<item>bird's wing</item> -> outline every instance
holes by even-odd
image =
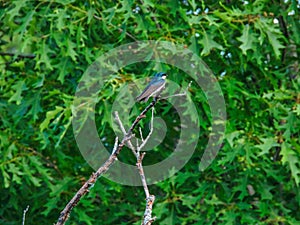
[[[151,85],[151,82],[137,98],[136,96],[136,100],[139,101],[141,101],[145,99],[149,100],[147,99],[150,97],[158,91],[162,90],[161,89],[165,84],[165,80],[159,80],[161,81],[156,81],[153,85],[153,82]]]

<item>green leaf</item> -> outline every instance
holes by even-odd
[[[274,187],[269,185],[265,183],[261,183],[260,185],[259,192],[261,195],[261,200],[271,200],[273,197],[271,190],[275,188]]]
[[[281,146],[281,150],[280,154],[282,157],[281,161],[282,161],[283,164],[288,164],[289,167],[291,171],[292,176],[294,179],[297,186],[299,186],[300,178],[300,160],[298,156],[296,154],[291,148],[291,144],[290,146],[289,144],[284,142]]]
[[[72,3],[76,1],[77,0],[53,0],[53,2],[62,4],[63,5],[67,5]]]
[[[112,148],[116,134],[111,113],[119,101],[120,110],[135,102],[125,100],[129,95],[121,90],[121,85],[129,84],[127,93],[133,91],[135,79],[160,71],[168,72],[166,96],[184,92],[189,80],[194,79],[187,96],[187,100],[180,104],[182,115],[178,114],[172,98],[157,102],[155,109],[154,141],[155,147],[144,156],[144,166],[169,165],[164,163],[178,145],[198,141],[195,152],[186,164],[180,158],[170,163],[185,164],[174,176],[149,187],[149,191],[158,198],[153,207],[153,216],[157,216],[156,224],[195,224],[199,225],[226,224],[299,224],[299,193],[300,171],[299,117],[300,113],[297,65],[299,59],[298,48],[300,40],[297,1],[289,1],[285,4],[263,0],[249,1],[244,4],[189,0],[171,1],[93,1],[58,0],[44,1],[13,0],[1,1],[0,17],[1,21],[0,60],[0,186],[1,194],[0,225],[22,221],[22,213],[29,203],[30,208],[26,217],[26,224],[35,224],[37,216],[40,224],[50,224],[57,220],[59,212],[94,171],[79,153],[74,137],[83,132],[84,124],[89,119],[95,120],[97,134],[109,152]],[[101,177],[86,196],[82,198],[71,213],[68,224],[98,224],[103,221],[107,224],[141,224],[145,205],[145,196],[143,188],[125,186]],[[219,86],[226,102],[226,137],[214,161],[204,170],[199,173],[199,164],[212,150],[210,143],[217,147],[224,133],[220,126],[224,124],[212,115],[214,108],[219,108],[214,89],[209,82]],[[98,57],[123,44],[135,40],[151,40],[154,48],[147,52],[147,44],[133,44],[116,55],[120,60],[98,61],[93,64]],[[123,126],[127,129],[147,104],[135,104],[132,111],[118,110]],[[191,134],[185,141],[180,128],[188,129],[185,118],[199,124],[200,130]],[[118,158],[120,162],[128,163],[134,167],[136,159],[125,145]],[[149,130],[150,112],[139,124],[146,136]],[[287,43],[287,49],[283,63],[276,59]],[[71,104],[76,90],[83,94],[76,104]],[[166,48],[156,48],[162,40],[174,43]],[[160,144],[155,135],[156,131],[166,131]],[[146,180],[152,181],[151,173],[164,171],[145,171]],[[177,171],[174,167],[165,171],[166,178]],[[88,71],[86,80],[79,84],[84,71]],[[206,64],[197,65],[199,55],[204,59]],[[106,71],[114,71],[110,75],[99,81]],[[133,174],[126,181],[139,176],[133,167]],[[136,57],[144,60],[125,66],[126,62],[135,62]],[[132,51],[131,59],[124,57],[128,51]],[[93,88],[97,89],[92,97],[88,94]],[[72,133],[72,115],[76,116]],[[139,136],[139,126],[132,132]],[[171,82],[178,84],[176,89],[171,87]],[[94,143],[90,143],[87,150],[92,150]],[[219,116],[225,112],[217,111],[215,115]],[[195,84],[199,76],[201,85]],[[290,34],[286,38],[282,30]],[[174,53],[180,53],[179,57],[173,57]],[[92,70],[87,69],[93,63]],[[189,54],[190,50],[197,54]],[[100,163],[101,159],[93,159]]]
[[[57,15],[53,14],[54,18],[58,17],[57,18],[57,29],[60,31],[64,30],[62,29],[65,28],[65,19],[67,19],[68,18],[66,10],[60,10],[57,12],[55,12],[59,14]]]
[[[59,138],[55,145],[55,148],[58,148],[60,143],[64,137],[67,131],[70,126],[72,121],[72,117],[69,117],[68,120],[69,121],[65,124],[63,126],[62,132],[60,133]]]
[[[34,186],[39,187],[42,185],[42,178],[38,176],[34,176],[35,170],[32,170],[31,166],[27,163],[27,159],[25,158],[22,159],[22,163],[24,171],[24,172],[28,177],[29,180]]]
[[[235,139],[241,135],[241,132],[239,131],[235,131],[230,133],[229,133],[225,135],[226,139],[231,147],[232,148],[234,148],[235,144],[234,139]]]
[[[25,174],[21,171],[20,167],[19,167],[14,164],[8,164],[8,168],[7,170],[11,175],[12,173],[12,180],[10,181],[17,183],[17,184],[21,184],[22,182],[22,176]]]
[[[11,180],[10,175],[6,172],[5,168],[1,166],[1,168],[0,166],[3,178],[4,188],[9,188],[10,184],[11,184]]]
[[[274,138],[270,137],[271,138],[263,138],[259,139],[264,143],[262,144],[257,145],[255,146],[262,150],[258,155],[259,156],[269,153],[269,150],[273,147],[279,146],[279,145]]]
[[[50,191],[49,195],[50,197],[44,206],[46,208],[41,214],[46,216],[53,210],[57,209],[58,202],[62,192],[64,191],[62,190],[68,190],[72,184],[72,182],[75,186],[75,184],[70,177],[66,177],[63,179],[59,181],[61,182],[55,185],[50,185],[49,187],[51,191]]]
[[[63,84],[65,80],[66,79],[64,79],[66,75],[67,75],[69,71],[68,70],[68,65],[70,65],[69,63],[69,59],[68,57],[64,57],[59,63],[59,64],[55,66],[58,69],[59,73],[58,80]]]
[[[42,69],[41,66],[42,65],[44,64],[49,70],[53,70],[53,68],[51,64],[52,60],[51,61],[48,54],[54,54],[54,52],[46,42],[44,39],[41,46],[36,52],[37,55],[36,60],[37,61],[36,64],[35,69],[39,69],[40,70]]]
[[[279,28],[275,27],[274,23],[271,21],[264,18],[260,18],[262,19],[256,21],[254,24],[255,27],[260,30],[260,34],[261,33],[259,37],[260,45],[262,45],[265,39],[265,36],[267,36],[268,40],[272,47],[276,58],[279,58],[281,54],[280,49],[284,47],[279,40],[283,38],[283,36]]]
[[[197,37],[196,39],[195,35],[193,35],[190,40],[191,44],[189,47],[189,49],[195,53],[195,54],[199,54],[199,45],[197,41]]]
[[[213,40],[213,36],[208,35],[205,31],[201,40],[199,40],[199,42],[203,47],[203,49],[201,53],[202,57],[203,55],[207,55],[209,54],[211,50],[216,48],[217,49],[224,50],[224,48],[219,44]]]
[[[88,11],[88,19],[87,24],[90,24],[90,22],[93,18],[94,15],[96,11],[95,8],[90,8]]]
[[[300,116],[300,104],[298,104],[297,103],[296,108],[293,109],[293,112],[296,113],[297,116]]]
[[[223,222],[222,224],[226,225],[230,225],[235,224],[236,217],[238,216],[235,212],[231,211],[225,211],[223,215],[220,216],[220,218]]]
[[[88,225],[92,225],[95,224],[94,221],[93,217],[89,216],[86,211],[87,210],[83,210],[75,208],[74,211],[75,212],[76,212],[80,222]]]
[[[43,205],[43,211],[40,213],[43,215],[48,216],[48,215],[51,211],[56,209],[58,207],[57,205],[59,200],[57,196],[56,198],[54,197],[50,198],[49,198],[47,202]]]
[[[196,10],[197,4],[195,0],[188,0],[188,1],[190,4],[194,12]]]
[[[213,194],[212,195],[210,199],[206,198],[204,199],[205,203],[206,203],[210,205],[224,205],[225,203],[223,201],[219,200],[219,199],[215,193]]]
[[[280,38],[279,35],[270,31],[268,31],[266,32],[269,40],[273,48],[276,58],[280,58],[281,53],[280,50],[280,49],[285,48],[285,46],[281,44],[281,43],[278,39]]]
[[[15,0],[14,2],[13,0],[14,7],[11,7],[13,8],[6,13],[10,15],[10,19],[13,20],[15,19],[13,18],[21,14],[18,12],[27,4],[28,0]]]
[[[75,50],[77,45],[74,43],[69,39],[68,38],[66,46],[67,48],[67,55],[71,57],[74,62],[78,61],[76,60],[76,56],[78,56],[78,55]]]
[[[245,25],[244,27],[242,36],[237,38],[238,40],[242,42],[242,43],[239,47],[245,55],[247,54],[247,50],[252,49],[254,51],[256,50],[254,44],[252,43],[254,43],[256,39],[254,35],[250,30],[250,26],[249,25]]]
[[[188,207],[189,209],[193,209],[197,203],[198,201],[199,203],[199,199],[194,197],[195,196],[184,196],[181,200],[183,205]]]
[[[32,11],[28,12],[25,17],[24,17],[20,20],[22,21],[20,27],[19,25],[18,29],[15,30],[15,33],[20,33],[22,37],[25,31],[26,31],[27,27],[30,23],[35,12],[33,9]]]
[[[16,102],[17,105],[21,104],[22,98],[23,100],[22,92],[25,90],[27,90],[27,88],[24,80],[19,80],[16,84],[12,86],[12,89],[16,91],[15,92],[8,101],[9,102]]]
[[[245,177],[240,177],[234,180],[234,181],[236,184],[233,188],[233,192],[238,193],[239,193],[238,199],[241,200],[242,200],[247,196],[249,195],[247,187],[248,183],[248,179],[246,175]]]
[[[50,111],[49,110],[46,114],[46,117],[44,121],[40,124],[40,130],[41,132],[45,130],[47,128],[48,128],[50,121],[56,117],[58,113],[61,113],[64,109],[62,107],[58,106],[56,106],[54,110]]]
[[[41,90],[36,93],[29,99],[28,99],[26,103],[30,108],[26,116],[32,116],[34,122],[37,118],[38,120],[38,113],[43,111],[42,110],[40,103],[41,99]]]

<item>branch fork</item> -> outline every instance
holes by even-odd
[[[150,131],[146,138],[144,140],[143,135],[141,129],[139,128],[140,135],[142,140],[142,142],[139,146],[138,139],[135,147],[130,140],[127,142],[129,147],[132,151],[135,156],[137,161],[136,165],[141,178],[142,183],[146,197],[146,207],[143,220],[142,225],[150,225],[156,218],[157,217],[152,217],[152,208],[154,203],[155,197],[154,195],[150,195],[145,176],[142,164],[143,159],[146,153],[144,152],[141,153],[141,150],[145,145],[149,139],[153,131],[154,108],[152,108],[152,113],[150,127]],[[126,133],[124,133],[125,129],[121,121],[117,112],[115,112],[115,118],[118,123],[120,128],[126,137]]]
[[[99,167],[97,171],[90,176],[90,177],[77,192],[61,212],[56,224],[57,225],[63,225],[67,221],[72,210],[78,203],[83,196],[85,196],[94,185],[98,178],[107,171],[110,167],[117,159],[117,157],[122,149],[126,143],[131,143],[130,140],[133,136],[132,132],[137,125],[140,121],[140,120],[144,118],[146,113],[152,108],[153,108],[157,101],[156,97],[142,112],[139,116],[137,116],[135,120],[132,124],[128,131],[126,133],[123,124],[121,128],[124,134],[124,136],[122,140],[118,144],[118,139],[116,136],[114,147],[111,154],[104,164],[100,167]],[[116,113],[116,119],[121,125],[121,121],[118,119],[118,115]]]
[[[111,154],[102,166],[98,168],[98,170],[90,176],[90,177],[77,192],[61,212],[56,224],[57,225],[63,225],[67,221],[72,210],[78,203],[83,196],[85,196],[94,185],[98,178],[107,171],[114,162],[118,160],[118,156],[123,147],[127,143],[132,152],[136,158],[137,162],[136,165],[138,169],[146,197],[146,208],[144,214],[142,225],[151,225],[155,221],[156,217],[152,217],[152,209],[155,199],[155,195],[150,195],[143,169],[142,162],[146,152],[141,153],[141,149],[145,146],[151,135],[153,131],[154,107],[158,100],[158,98],[154,98],[153,100],[136,118],[127,132],[126,131],[121,121],[117,112],[115,112],[115,118],[123,134],[123,138],[120,143],[116,136],[113,149]],[[151,119],[150,132],[144,140],[141,129],[139,129],[140,135],[142,140],[141,144],[136,143],[136,147],[132,144],[131,140],[134,135],[132,133],[134,129],[141,120],[146,117],[146,113],[152,108],[152,115]],[[191,85],[191,81],[186,89],[184,93],[177,94],[159,99],[164,99],[176,96],[182,96],[187,94],[188,89]],[[24,211],[24,216],[27,212]]]

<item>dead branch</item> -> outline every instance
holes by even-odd
[[[151,222],[154,222],[156,218],[157,217],[151,217],[152,212],[152,208],[155,198],[155,196],[154,195],[150,195],[146,200],[146,209],[144,215],[144,219],[142,225],[149,225],[153,223]]]
[[[94,173],[89,178],[74,196],[69,202],[61,213],[56,224],[57,225],[62,225],[67,221],[72,210],[78,203],[82,197],[88,193],[91,188],[92,188],[99,177],[108,170],[113,163],[117,160],[117,157],[124,146],[132,137],[132,132],[141,119],[145,118],[145,114],[156,104],[158,98],[154,98],[152,102],[145,108],[135,120],[132,124],[128,131],[124,136],[121,142],[118,145],[118,140],[116,137],[114,148],[111,155],[110,156],[104,164]]]
[[[0,52],[0,55],[3,56],[10,56],[18,58],[28,58],[32,59],[36,57],[36,55],[31,53],[21,53],[5,52]]]
[[[26,208],[23,212],[22,225],[25,225],[26,216],[26,212],[27,213],[29,209],[29,205],[28,204]]]
[[[136,157],[137,161],[136,165],[141,178],[141,180],[144,190],[146,197],[146,208],[144,213],[142,225],[150,225],[156,218],[157,217],[152,217],[152,209],[155,198],[155,196],[154,195],[150,195],[145,176],[142,164],[142,161],[146,153],[145,152],[141,153],[140,152],[141,150],[145,145],[149,139],[153,131],[154,110],[154,108],[152,108],[152,113],[150,127],[150,131],[146,138],[144,140],[143,135],[141,129],[139,129],[140,135],[142,140],[142,144],[141,142],[140,146],[137,140],[137,145],[135,148],[129,139],[128,144],[130,149],[131,147],[131,149],[133,153]],[[126,135],[126,133],[123,125],[119,117],[117,112],[115,112],[115,118],[118,123],[123,134]]]
[[[189,88],[191,87],[192,81],[188,84],[188,85],[184,91],[184,92],[168,96],[161,98],[159,99],[167,99],[173,97],[186,96]]]
[[[141,149],[143,148],[148,141],[153,131],[154,109],[155,108],[152,108],[152,113],[150,127],[150,131],[146,138],[144,140],[142,137],[142,141],[141,145],[138,145],[137,143],[137,153],[138,155],[137,160],[137,164],[136,164],[140,175],[144,190],[146,197],[146,208],[144,213],[142,225],[149,225],[153,222],[155,221],[156,217],[152,217],[152,210],[155,199],[155,197],[154,195],[150,195],[145,176],[142,164],[142,161],[146,153],[144,152],[140,154]]]

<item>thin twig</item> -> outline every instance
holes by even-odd
[[[145,192],[146,198],[146,199],[150,196],[148,187],[146,181],[145,174],[144,176],[144,171],[142,165],[142,161],[146,153],[144,152],[141,154],[140,154],[139,158],[137,160],[137,164],[136,164],[139,171],[139,173],[141,177],[142,184]]]
[[[126,142],[127,142],[133,137],[132,132],[141,119],[143,119],[148,110],[152,108],[156,104],[157,100],[155,97],[154,99],[142,112],[135,120],[132,124],[128,131],[124,136],[122,140],[119,144],[117,144],[118,140],[116,137],[114,148],[111,155],[110,156],[102,166],[94,173],[89,178],[74,196],[69,202],[61,213],[56,224],[57,225],[62,225],[67,221],[72,210],[78,203],[82,197],[88,193],[90,188],[92,188],[99,177],[108,170],[113,163],[117,160],[117,157],[124,146]]]
[[[141,177],[142,184],[145,192],[146,198],[146,208],[144,213],[142,225],[149,225],[153,222],[155,221],[156,217],[152,217],[152,210],[155,199],[155,197],[154,195],[150,195],[146,180],[142,164],[142,161],[146,153],[144,151],[139,157],[137,160],[137,164],[136,164],[140,175]]]
[[[144,151],[139,157],[137,162],[137,166],[141,179],[145,193],[146,197],[146,208],[144,213],[142,225],[149,225],[153,222],[155,221],[156,217],[152,217],[152,210],[155,199],[155,197],[154,195],[150,195],[146,180],[142,164],[142,161],[146,153]]]
[[[29,209],[29,205],[28,204],[26,208],[23,212],[22,225],[25,225],[26,216],[26,212],[27,213]]]
[[[139,131],[142,142],[144,141],[144,140],[141,127],[139,127]],[[138,145],[137,144],[137,146],[138,146]]]
[[[140,146],[137,146],[137,151],[139,152],[145,145],[148,141],[153,132],[153,128],[154,112],[154,108],[152,108],[152,115],[150,125],[150,130],[148,135],[147,136],[142,142]]]
[[[130,147],[133,153],[136,157],[137,161],[136,165],[141,178],[141,180],[144,190],[146,197],[146,206],[144,214],[143,219],[142,225],[150,225],[156,218],[157,217],[152,217],[152,209],[155,198],[155,196],[154,195],[150,195],[145,176],[142,164],[142,161],[146,153],[144,152],[140,154],[141,149],[143,148],[149,139],[152,134],[153,130],[154,112],[154,107],[152,107],[152,113],[150,127],[150,131],[146,138],[144,139],[143,140],[143,135],[141,129],[139,129],[142,141],[141,145],[138,144],[138,139],[136,148],[133,146],[130,140],[128,141],[129,149]],[[126,133],[123,125],[119,117],[117,112],[115,112],[115,118],[118,123],[120,128],[122,132],[126,135]]]
[[[97,173],[93,173],[90,177],[79,190],[69,202],[61,213],[56,225],[61,225],[65,223],[69,217],[71,210],[77,205],[80,200],[82,196],[86,195],[89,191],[89,189],[93,187],[96,181],[102,174],[106,172],[113,163],[116,160],[119,153],[125,143],[126,139],[124,138],[121,143],[117,146],[118,140],[118,138],[116,138],[114,148],[111,155],[110,156],[107,160],[96,172]]]
[[[161,28],[161,26],[158,21],[156,17],[154,16],[153,16],[155,13],[152,12],[154,11],[151,11],[150,7],[147,7],[147,9],[150,13],[148,14],[152,15],[150,14],[154,14],[151,16],[152,20],[155,22],[156,26],[156,27],[159,31]],[[140,0],[141,4],[144,5],[144,1],[142,0]]]
[[[161,98],[159,99],[167,99],[172,97],[185,96],[186,96],[189,88],[191,87],[192,81],[190,81],[190,82],[183,93],[180,93],[168,96]]]
[[[115,154],[116,149],[117,151],[118,141],[118,137],[115,138],[115,143],[111,154],[113,154],[111,155]]]
[[[31,53],[20,53],[4,52],[0,52],[0,55],[3,56],[11,56],[15,57],[16,56],[18,58],[28,58],[32,59],[36,57],[36,55]]]
[[[133,35],[126,31],[125,30],[125,34],[129,37],[133,39],[134,41],[138,41]],[[115,25],[111,23],[109,24],[111,25],[119,30],[119,32],[124,32],[124,30],[122,28],[118,27]],[[102,21],[102,18],[96,15],[93,16],[93,17],[98,20]]]
[[[126,131],[123,124],[122,123],[120,119],[119,115],[117,111],[114,112],[115,115],[115,119],[117,122],[124,136],[126,135]],[[135,148],[132,143],[131,140],[128,140],[127,145],[128,143],[129,148],[131,149],[133,154],[136,156],[136,152]]]
[[[142,183],[146,197],[146,208],[144,214],[142,225],[150,225],[156,218],[157,217],[152,217],[152,209],[155,198],[155,196],[154,195],[150,195],[145,176],[142,164],[142,161],[146,153],[144,151],[141,155],[140,152],[141,150],[145,145],[148,141],[152,134],[153,130],[154,112],[154,108],[152,108],[152,114],[151,118],[150,129],[149,133],[145,139],[143,140],[142,141],[141,145],[137,146],[137,155],[138,153],[137,161],[137,165],[136,163],[141,179]]]
[[[134,41],[138,41],[138,39],[136,39],[133,35],[126,31],[125,32],[125,34],[129,37],[133,39]],[[124,30],[123,29],[118,27],[117,29],[121,32],[123,32]],[[113,26],[114,26],[114,25],[113,24]]]
[[[145,117],[145,115],[147,112],[148,111],[157,103],[157,98],[154,98],[153,100],[142,112],[135,120],[130,128],[128,132],[130,132],[131,135],[131,133],[135,127],[139,122],[141,119]]]

